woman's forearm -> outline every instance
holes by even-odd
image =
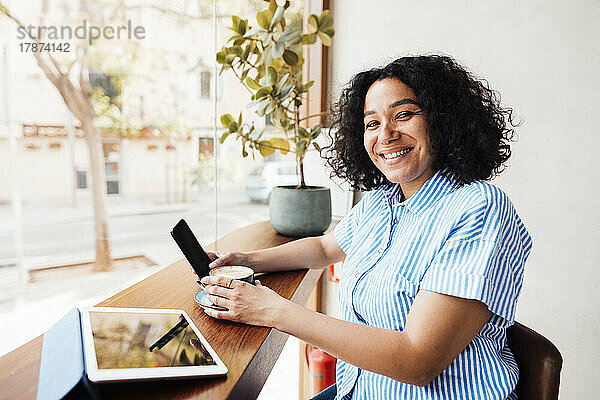
[[[409,339],[402,331],[396,331],[348,322],[309,310],[290,301],[274,318],[273,324],[276,329],[285,332],[322,349],[332,355],[360,368],[381,374],[403,382],[419,385],[428,383],[427,373],[416,358]]]
[[[248,260],[248,265],[257,272],[265,272],[300,269],[305,268],[321,268],[341,260],[342,253],[328,250],[322,243],[335,240],[331,234],[328,238],[320,237],[312,237],[300,239],[286,244],[271,248],[247,252]]]

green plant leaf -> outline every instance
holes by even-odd
[[[225,132],[220,136],[219,141],[222,145],[226,139],[231,133],[232,132],[227,131]]]
[[[247,104],[247,108],[251,108],[258,105],[262,102],[268,100],[268,97],[262,97],[262,98],[252,101],[251,102]]]
[[[273,146],[278,147],[281,153],[285,155],[289,152],[290,146],[289,141],[283,138],[274,138],[270,139],[270,143],[271,142]]]
[[[295,152],[298,157],[303,157],[306,152],[307,142],[303,140],[298,140],[296,143],[296,147]]]
[[[266,111],[267,109],[271,103],[270,101],[265,101],[260,103],[255,113],[261,117],[263,117],[266,113]]]
[[[273,86],[275,83],[277,79],[277,72],[274,67],[269,65],[266,69],[266,73],[264,77],[262,78],[261,79],[259,83],[263,86]]]
[[[272,146],[271,142],[267,140],[265,140],[259,142],[259,149],[261,156],[265,157],[274,153],[275,149],[271,147],[266,147],[268,146]]]
[[[241,128],[242,124],[242,112],[240,112],[237,122],[238,126],[240,126]],[[320,129],[320,124],[319,126],[319,131]]]
[[[271,30],[282,20],[284,13],[285,10],[283,6],[278,6],[274,13],[269,25],[269,30]]]
[[[236,32],[237,32],[237,28],[239,23],[241,20],[238,16],[232,15],[232,27],[231,29]]]
[[[251,29],[244,34],[244,36],[248,38],[249,37],[256,35],[260,33],[265,33],[267,32],[263,29],[259,27]]]
[[[315,33],[318,31],[319,27],[318,17],[314,14],[313,14],[308,17],[307,24],[309,33]]]
[[[245,82],[250,88],[256,90],[260,89],[261,86],[253,79],[249,77],[247,77]]]
[[[333,28],[328,28],[326,29],[320,29],[320,31],[332,37],[334,36],[335,32]]]
[[[245,47],[242,55],[242,59],[245,61],[247,61],[250,54],[252,50],[252,46],[250,44]]]
[[[316,41],[317,36],[316,32],[314,33],[302,35],[302,38],[301,43],[304,45],[310,45],[315,43]]]
[[[305,138],[309,138],[310,136],[308,132],[305,128],[301,127],[298,127],[298,136],[301,137]]]
[[[238,124],[234,121],[232,121],[229,125],[229,132],[232,133],[237,132],[239,128]]]
[[[271,86],[264,86],[266,87],[262,87],[256,92],[255,97],[256,100],[263,98],[267,96],[272,93],[272,89],[273,90]]]
[[[216,61],[220,64],[224,64],[225,62],[225,60],[226,54],[224,50],[220,50],[222,51],[217,52],[216,57]]]
[[[286,63],[287,64],[293,67],[297,65],[299,60],[299,58],[297,54],[291,50],[287,49],[286,49],[283,54],[283,58]]]
[[[279,79],[276,85],[275,90],[277,92],[281,91],[282,88],[286,83],[289,77],[289,73],[286,73],[286,74],[279,78]]]
[[[282,101],[289,96],[290,92],[293,90],[294,86],[292,83],[287,83],[289,84],[284,85],[280,91],[279,90],[278,96]]]
[[[321,131],[322,127],[320,124],[315,126],[311,129],[311,139],[315,139],[319,134]]]
[[[300,33],[301,33],[300,29],[294,28],[286,28],[281,35],[279,39],[279,41],[286,43],[294,40],[300,37]]]
[[[313,147],[318,151],[321,152],[321,148],[316,142],[312,142]]]
[[[228,49],[228,53],[230,54],[234,54],[236,56],[241,58],[243,54],[243,51],[240,45],[234,45]]]
[[[268,30],[270,25],[270,21],[272,20],[273,16],[273,12],[269,10],[263,10],[265,11],[261,11],[256,14],[257,18],[257,21],[260,26],[266,30]]]
[[[311,80],[304,84],[304,89],[308,89],[314,85],[315,81],[313,80]]]
[[[317,31],[318,36],[320,39],[323,45],[327,47],[331,46],[332,42],[332,40],[330,36],[323,32],[319,31],[318,33]]]
[[[319,30],[323,31],[325,29],[332,28],[333,26],[333,17],[330,11],[331,10],[324,10],[318,18],[318,26]]]
[[[232,16],[232,29],[236,32],[241,35],[244,35],[246,31],[247,25],[247,20],[242,20],[240,17],[236,16]]]
[[[268,45],[270,46],[265,47],[259,61],[258,62],[259,65],[268,65],[272,64],[272,46]]]
[[[273,112],[276,106],[276,102],[272,100],[270,101],[269,101],[265,110],[265,114],[269,114]]]
[[[277,58],[281,57],[284,53],[285,50],[285,46],[284,42],[278,41],[274,43],[272,54],[272,58]]]
[[[224,128],[229,129],[230,124],[235,121],[231,114],[225,114],[220,117],[220,120]]]
[[[276,0],[263,0],[270,3],[269,4],[268,10],[269,10],[274,13],[278,5]]]

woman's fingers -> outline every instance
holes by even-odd
[[[221,319],[230,319],[232,318],[228,318],[231,312],[227,311],[222,311],[216,310],[209,308],[204,308],[204,312],[208,315],[214,318]]]
[[[212,253],[212,257],[209,253],[209,257],[213,261],[209,264],[209,268],[213,269],[214,268],[226,265],[230,265],[234,263],[234,257],[235,259],[234,253],[230,252],[225,252],[227,253]]]
[[[228,299],[224,297],[213,295],[208,295],[208,300],[212,302],[215,306],[216,305],[227,308],[229,310],[232,306],[232,302]]]
[[[233,279],[220,276],[206,276],[201,279],[202,283],[206,285],[215,285],[224,287],[229,289],[233,289],[241,286],[248,285],[248,283]]]
[[[223,297],[230,298],[232,294],[232,289],[225,287],[227,286],[211,285],[207,285],[204,289],[205,292],[210,295],[215,295]]]
[[[210,259],[212,262],[220,257],[222,257],[224,253],[220,252],[206,251],[206,253]]]

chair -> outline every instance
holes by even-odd
[[[547,339],[533,330],[515,321],[515,324],[507,329],[507,338],[508,344],[514,356],[519,368],[519,379],[515,391],[520,400],[557,400],[559,391],[560,375],[562,364],[562,357],[558,349]]]

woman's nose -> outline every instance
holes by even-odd
[[[390,121],[386,121],[382,123],[382,125],[378,137],[378,142],[383,144],[387,144],[391,142],[400,138],[401,134],[394,123]]]

